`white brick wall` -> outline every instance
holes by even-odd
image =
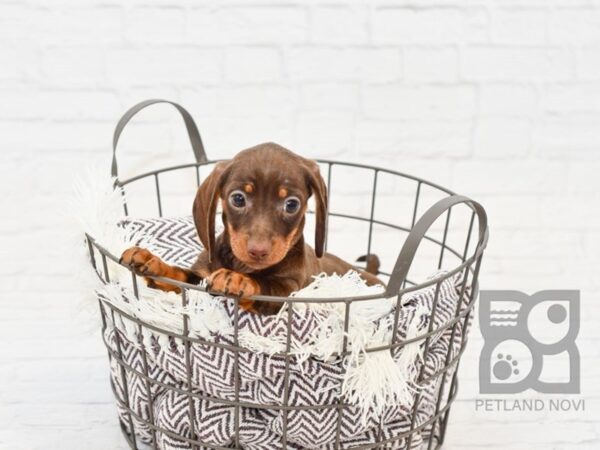
[[[260,141],[273,140],[307,155],[367,162],[423,176],[483,202],[489,213],[492,236],[481,276],[482,288],[517,289],[530,292],[551,288],[581,288],[584,317],[580,334],[585,414],[551,415],[486,414],[474,411],[473,400],[477,395],[476,366],[482,337],[475,331],[465,357],[460,398],[454,409],[446,448],[589,449],[600,447],[599,331],[600,169],[600,2],[596,0],[469,0],[282,1],[230,0],[207,2],[151,0],[107,1],[55,0],[0,1],[0,205],[3,212],[0,226],[0,449],[123,449],[106,376],[106,360],[97,328],[87,314],[79,314],[79,294],[73,283],[64,202],[71,189],[73,173],[89,164],[102,164],[107,172],[112,129],[119,115],[134,102],[154,96],[181,101],[197,118],[209,155],[223,158]],[[120,151],[123,170],[129,173],[191,159],[181,125],[171,110],[155,108],[136,121],[125,134]]]

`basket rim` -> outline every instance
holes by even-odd
[[[396,292],[389,293],[385,288],[381,293],[366,295],[331,297],[301,297],[258,295],[250,296],[251,300],[264,302],[287,303],[344,303],[348,304],[355,301],[365,301],[397,297],[399,301],[405,294],[429,287],[437,283],[441,283],[467,268],[470,272],[474,272],[474,264],[481,256],[487,245],[488,237],[488,227],[486,223],[484,233],[484,238],[477,243],[475,250],[469,258],[465,258],[462,263],[450,270],[445,271],[440,274],[419,283],[415,283],[411,286],[401,288]],[[455,192],[422,178],[391,169],[360,163],[316,158],[317,163],[328,164],[329,169],[334,165],[339,165],[360,168],[385,173],[410,179],[420,184],[425,184],[449,195],[448,197],[456,196]],[[175,165],[149,171],[126,179],[122,181],[117,178],[114,179],[114,185],[120,187],[144,178],[175,170],[204,166],[217,163],[226,159],[209,160]],[[165,277],[146,277],[159,281],[167,282],[186,290],[193,290],[235,299],[235,296],[210,291],[201,286],[183,282]],[[105,257],[126,269],[135,277],[135,273],[129,267],[121,263],[119,259],[99,243],[89,233],[85,233],[91,253],[93,246]],[[436,244],[443,245],[442,243],[433,239]],[[423,237],[432,240],[427,235]],[[102,279],[98,272],[98,276]]]
[[[450,278],[468,267],[471,272],[475,270],[471,267],[483,251],[482,247],[472,256],[456,267],[451,270],[442,272],[440,275],[431,278],[421,283],[400,289],[397,293],[389,294],[385,290],[378,294],[332,297],[313,297],[255,295],[247,298],[252,300],[282,303],[348,303],[356,301],[364,301],[396,297],[400,298],[405,294],[429,287]],[[152,276],[145,276],[145,278],[150,278],[159,281],[166,282],[184,289],[197,291],[228,298],[235,299],[236,296],[208,290],[202,286],[183,282],[169,278]],[[86,238],[89,244],[93,246],[103,255],[115,263],[128,270],[132,275],[136,275],[130,267],[121,263],[117,257],[99,243],[90,235],[86,233]]]

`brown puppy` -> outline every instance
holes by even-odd
[[[354,267],[337,257],[324,251],[327,209],[327,192],[317,164],[273,143],[265,143],[241,152],[231,160],[219,163],[199,187],[193,207],[193,215],[200,240],[205,248],[190,269],[171,266],[144,249],[134,246],[123,253],[121,261],[142,276],[160,276],[195,284],[205,278],[210,290],[242,297],[240,304],[244,310],[268,314],[277,312],[282,304],[273,302],[253,302],[246,297],[258,294],[284,296],[309,284],[313,276],[323,272],[343,274]],[[314,195],[316,202],[315,250],[304,242],[303,231],[308,198]],[[219,201],[222,207],[223,233],[215,238],[215,216]],[[179,292],[179,287],[147,278],[148,286],[163,290]],[[370,284],[383,284],[378,278],[361,270],[361,276]]]

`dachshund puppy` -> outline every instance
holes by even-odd
[[[194,284],[205,278],[209,290],[241,297],[240,305],[244,310],[271,315],[279,310],[281,303],[253,301],[247,297],[259,294],[285,296],[310,284],[313,276],[323,272],[343,274],[354,267],[337,257],[324,251],[326,231],[327,199],[326,187],[316,162],[304,158],[274,143],[266,143],[242,151],[231,160],[218,163],[199,188],[193,206],[193,215],[199,238],[205,248],[190,269],[168,265],[145,249],[134,246],[123,253],[120,261],[142,276],[160,276]],[[305,243],[303,233],[308,200],[313,195],[316,201],[316,228],[314,249]],[[180,292],[179,287],[147,278],[148,286],[162,290]],[[215,216],[219,202],[222,208],[223,232],[215,238]],[[360,271],[361,277],[370,285],[383,283],[370,272]],[[373,254],[367,265],[373,273],[377,273],[378,260]]]

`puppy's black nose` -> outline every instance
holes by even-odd
[[[270,249],[267,244],[259,243],[253,243],[248,246],[248,253],[250,257],[256,260],[261,260],[268,256]]]

